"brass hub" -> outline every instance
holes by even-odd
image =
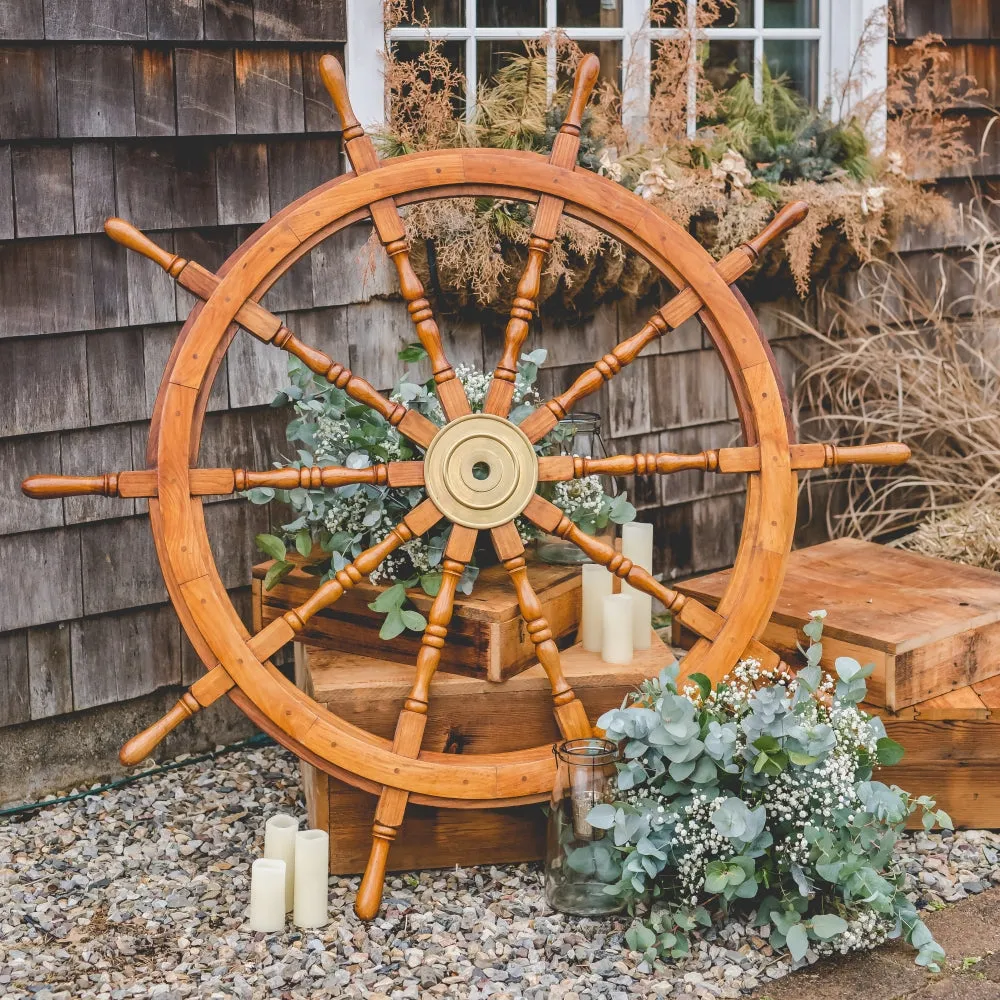
[[[445,425],[430,442],[424,460],[425,482],[427,494],[446,518],[465,527],[487,529],[503,525],[522,512],[535,492],[538,479],[538,463],[532,444],[520,428],[506,419],[489,414],[476,413],[463,416]]]

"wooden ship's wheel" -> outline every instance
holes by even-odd
[[[610,180],[576,167],[582,114],[600,68],[595,56],[586,56],[578,67],[568,111],[549,158],[515,150],[448,149],[380,161],[351,109],[341,65],[329,54],[321,59],[322,76],[342,119],[344,143],[354,170],[309,192],[263,225],[214,274],[157,246],[124,220],[110,218],[105,227],[111,238],[157,262],[198,299],[171,353],[154,408],[145,469],[80,477],[32,476],[22,486],[29,496],[44,498],[84,494],[147,498],[156,549],[170,598],[207,671],[164,718],[122,747],[122,762],[137,763],[176,725],[225,693],[260,727],[303,759],[344,781],[379,795],[370,859],[354,907],[362,918],[378,913],[389,849],[409,801],[458,808],[499,807],[538,801],[549,794],[555,772],[550,745],[510,753],[458,756],[421,750],[432,681],[448,631],[457,586],[480,532],[489,531],[498,557],[508,572],[539,661],[551,682],[554,715],[564,738],[589,737],[593,725],[561,670],[559,652],[526,569],[525,552],[513,519],[521,514],[544,531],[569,540],[632,586],[653,596],[699,637],[683,667],[719,679],[748,654],[774,667],[779,657],[756,640],[775,603],[794,530],[798,470],[855,462],[901,464],[910,453],[902,444],[839,449],[831,444],[792,444],[782,387],[769,349],[734,282],[754,264],[765,245],[806,215],[802,202],[783,209],[760,235],[716,262],[689,234],[637,196]],[[365,551],[299,605],[251,636],[239,619],[217,571],[206,534],[202,497],[266,486],[282,489],[334,487],[357,483],[425,488],[427,496],[383,540]],[[286,679],[269,661],[321,609],[336,601],[399,547],[444,520],[452,524],[442,563],[443,576],[421,641],[414,681],[391,741],[371,735],[324,709]],[[423,451],[423,458],[362,468],[209,469],[196,466],[207,399],[222,358],[239,329],[285,351],[382,416]],[[330,235],[369,218],[396,269],[417,336],[428,353],[446,422],[442,427],[388,397],[326,354],[308,346],[258,301],[295,262]],[[587,535],[535,490],[538,483],[598,474],[668,474],[689,468],[746,475],[747,491],[742,537],[729,587],[715,611],[671,589],[603,542]],[[526,264],[510,312],[502,351],[482,413],[474,413],[444,351],[431,306],[411,262],[400,208],[425,200],[453,197],[505,198],[536,205]],[[577,402],[610,381],[647,346],[697,313],[721,356],[737,406],[745,444],[691,455],[643,454],[599,459],[537,456],[534,447]],[[535,309],[543,267],[563,214],[597,228],[649,261],[678,291],[636,331],[518,425],[509,419],[518,359]]]

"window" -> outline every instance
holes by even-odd
[[[675,30],[648,26],[649,0],[418,0],[430,15],[430,28],[415,24],[394,27],[389,40],[402,51],[425,44],[428,37],[439,39],[470,82],[466,104],[471,115],[476,92],[471,82],[486,78],[508,52],[523,52],[525,41],[544,38],[557,28],[586,50],[600,55],[604,72],[623,88],[626,113],[633,124],[641,124],[648,101],[650,60],[654,45]],[[752,76],[759,94],[764,60],[775,74],[788,74],[797,90],[811,103],[820,104],[835,92],[832,83],[847,76],[856,48],[870,17],[885,6],[882,0],[737,0],[721,22],[704,30],[699,54],[712,81],[721,85],[742,74]],[[348,0],[348,67],[356,108],[362,121],[372,123],[383,119],[382,88],[377,85],[383,38],[380,0]],[[887,51],[870,55],[864,73],[867,93],[884,88]],[[686,5],[689,26],[694,26],[696,0],[676,0],[682,11]],[[555,86],[555,52],[549,51],[551,86]],[[695,129],[693,106],[688,129]]]

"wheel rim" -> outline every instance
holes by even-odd
[[[743,532],[729,589],[718,607],[725,621],[711,642],[700,638],[685,660],[685,669],[719,674],[733,665],[768,619],[777,593],[794,522],[796,476],[791,469],[780,387],[762,342],[739,301],[714,269],[714,261],[692,237],[619,185],[590,173],[560,169],[536,154],[504,151],[510,169],[497,169],[497,151],[454,150],[397,158],[371,174],[346,175],[310,192],[269,221],[231,256],[219,273],[222,282],[186,323],[161,385],[150,437],[150,457],[156,459],[158,499],[150,501],[151,524],[168,591],[187,632],[207,665],[222,662],[252,709],[281,743],[350,781],[401,788],[421,797],[487,804],[536,797],[550,789],[553,765],[548,745],[515,753],[473,756],[457,762],[455,756],[422,751],[416,759],[396,757],[388,741],[368,734],[316,704],[248,648],[249,636],[231,604],[210,554],[201,501],[191,496],[189,464],[197,454],[205,397],[232,334],[234,317],[245,300],[258,298],[303,254],[325,238],[368,215],[368,205],[391,196],[401,205],[430,197],[494,196],[533,201],[545,193],[565,200],[565,214],[596,226],[642,255],[677,287],[691,286],[706,305],[701,315],[717,343],[740,410],[745,439],[760,447],[760,471],[749,475]],[[518,177],[516,188],[503,180]]]

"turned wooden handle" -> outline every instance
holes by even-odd
[[[196,713],[202,707],[190,692],[185,692],[169,712],[123,745],[119,752],[119,759],[125,766],[133,766],[146,759],[166,736],[181,723]]]
[[[777,212],[769,224],[755,237],[744,245],[757,257],[767,245],[804,220],[809,210],[809,205],[804,201],[798,201],[785,206]]]
[[[34,475],[24,479],[21,485],[22,492],[27,496],[36,499],[48,499],[84,495],[96,495],[117,496],[118,490],[117,475],[113,473],[84,476],[42,475]]]
[[[355,913],[362,920],[373,920],[378,914],[381,903],[391,840],[375,835],[373,839],[370,855],[354,904]]]
[[[105,223],[104,229],[108,236],[117,243],[150,259],[174,277],[178,275],[187,263],[185,259],[162,248],[133,225],[118,217],[111,217]]]
[[[330,54],[326,54],[320,58],[320,72],[322,80],[334,103],[336,109],[341,119],[343,132],[347,132],[352,129],[360,129],[360,124],[351,105],[346,78],[342,64],[336,57]]]
[[[910,458],[912,453],[910,448],[905,444],[897,442],[884,442],[882,443],[853,446],[833,446],[834,455],[832,464],[836,466],[854,464],[863,464],[897,466],[906,463]]]
[[[570,125],[579,129],[585,109],[600,73],[601,65],[598,56],[590,52],[579,63],[576,70],[571,97],[563,125]]]

